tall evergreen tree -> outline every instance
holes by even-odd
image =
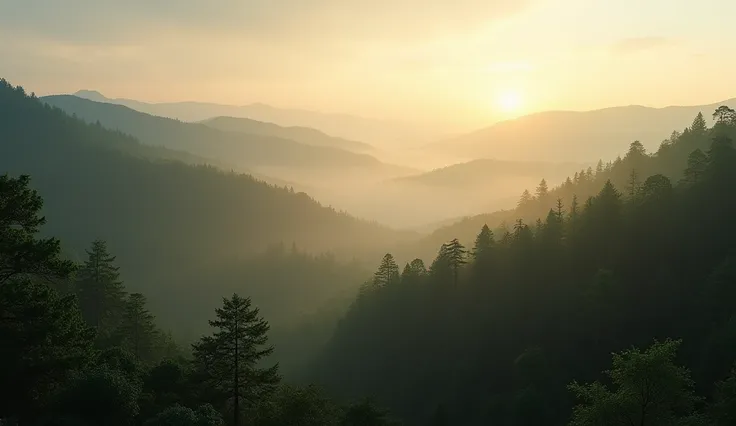
[[[146,308],[146,297],[140,293],[131,293],[125,304],[125,308],[119,330],[121,341],[126,349],[130,351],[137,359],[149,362],[153,361],[157,344],[160,339],[160,335],[154,323],[154,317]]]
[[[114,265],[115,257],[108,252],[106,242],[101,240],[97,240],[92,243],[91,248],[86,251],[88,258],[80,269],[76,286],[80,304],[83,314],[89,323],[104,334],[109,334],[119,321],[125,302],[125,292],[123,284],[120,280],[119,267]]]
[[[684,172],[683,182],[688,185],[694,185],[702,179],[702,176],[706,169],[708,160],[707,156],[699,149],[695,149],[688,157],[686,170]]]
[[[398,282],[400,278],[399,268],[392,254],[387,253],[383,258],[379,267],[374,276],[374,285],[379,287],[392,285]]]
[[[457,286],[459,274],[459,271],[462,266],[467,263],[467,251],[463,245],[457,239],[453,239],[446,247],[447,257],[448,261],[453,273],[453,284]]]
[[[232,411],[232,425],[237,426],[241,424],[240,418],[244,408],[253,408],[271,394],[280,380],[278,373],[278,364],[264,368],[259,367],[259,362],[273,352],[273,346],[267,346],[269,325],[260,315],[258,308],[252,308],[250,298],[243,298],[235,293],[230,299],[223,298],[223,307],[216,309],[217,320],[210,321],[210,326],[216,329],[212,336],[205,336],[193,345],[193,356],[206,385],[211,389],[223,407]]]
[[[60,248],[60,242],[54,238],[38,239],[37,235],[41,227],[47,220],[39,214],[44,202],[36,191],[29,188],[30,176],[24,175],[14,178],[5,174],[0,176],[0,287],[12,279],[32,278],[42,278],[53,279],[66,278],[74,269],[73,263],[59,258]]]
[[[546,200],[548,196],[549,192],[549,188],[547,183],[545,179],[542,179],[539,184],[536,190],[536,196],[537,200],[542,201]]]
[[[487,224],[484,224],[479,234],[477,235],[472,253],[473,258],[477,260],[484,259],[482,260],[487,260],[487,257],[492,249],[494,244],[494,237],[493,233],[490,229]]]
[[[690,127],[691,134],[700,135],[704,135],[708,129],[707,128],[707,124],[702,113],[703,112],[699,112],[693,121]],[[676,135],[673,135],[674,139],[671,140],[676,140]]]

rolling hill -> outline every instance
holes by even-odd
[[[154,116],[139,112],[127,107],[113,104],[96,102],[68,95],[42,97],[42,101],[57,107],[90,123],[99,122],[102,126],[129,134],[139,139],[142,143],[153,146],[162,146],[225,162],[250,170],[256,170],[260,167],[285,167],[295,169],[331,170],[338,169],[368,169],[372,171],[385,171],[392,168],[367,155],[354,153],[330,147],[312,146],[277,137],[223,131],[198,123],[187,123],[168,118]]]
[[[589,164],[566,162],[557,163],[537,161],[507,161],[491,159],[480,159],[467,162],[436,169],[422,174],[395,178],[397,182],[412,183],[435,187],[447,187],[459,189],[481,185],[500,179],[529,178],[537,182],[543,178],[554,181],[558,181],[565,178],[573,172],[589,166]]]
[[[419,143],[437,138],[441,131],[403,122],[359,117],[345,114],[325,113],[299,109],[279,108],[260,103],[255,103],[241,106],[194,102],[149,103],[128,99],[111,99],[94,90],[80,90],[73,95],[95,101],[123,105],[138,111],[158,116],[167,117],[190,122],[198,122],[219,116],[245,118],[276,124],[282,126],[296,126],[314,128],[331,135],[350,140],[364,141],[374,145],[390,146],[396,143]]]
[[[652,108],[640,106],[623,106],[583,112],[559,111],[542,112],[498,123],[471,133],[427,146],[427,150],[464,159],[491,158],[520,161],[559,161],[594,162],[600,159],[612,159],[625,153],[625,146],[638,139],[650,151],[656,150],[661,142],[670,136],[674,129],[681,129],[689,125],[696,114],[700,111],[711,113],[720,105],[736,106],[736,98],[715,104],[698,106],[675,106],[663,108]],[[710,116],[706,113],[706,119],[710,120]]]
[[[281,242],[292,243],[309,252],[335,251],[337,259],[378,258],[384,245],[415,238],[413,233],[395,231],[322,206],[306,194],[271,186],[250,176],[224,172],[211,166],[194,166],[150,153],[168,152],[142,145],[131,137],[95,124],[88,124],[25,94],[23,90],[0,80],[0,172],[12,175],[30,174],[32,185],[44,199],[43,213],[49,218],[43,233],[61,238],[66,253],[76,260],[82,260],[91,241],[98,238],[106,240],[121,269],[130,291],[144,291],[165,325],[201,314],[205,319],[222,296],[222,285],[210,271],[222,270],[223,265],[242,263],[244,259]],[[281,311],[280,316],[295,314]]]
[[[226,117],[216,117],[200,122],[210,127],[224,131],[233,132],[238,132],[255,135],[276,137],[291,140],[308,145],[338,148],[354,152],[369,152],[374,149],[371,145],[361,142],[331,136],[313,128],[295,126],[287,127],[280,126],[272,123],[263,122],[246,118]]]

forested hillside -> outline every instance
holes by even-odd
[[[463,158],[496,158],[506,160],[529,161],[567,161],[588,162],[600,158],[608,159],[624,153],[625,143],[639,139],[648,150],[653,150],[670,131],[684,127],[700,111],[711,111],[721,105],[736,107],[736,99],[729,99],[717,104],[690,106],[674,106],[663,108],[653,108],[641,106],[625,106],[606,108],[590,111],[550,111],[540,112],[500,122],[474,132],[432,145],[428,148],[445,155]]]
[[[236,131],[225,131],[199,123],[188,123],[162,117],[158,117],[139,112],[124,106],[107,103],[96,102],[68,95],[44,96],[41,101],[60,108],[69,114],[74,114],[89,123],[100,122],[104,127],[121,131],[134,136],[144,144],[182,150],[227,164],[249,169],[278,166],[291,168],[311,170],[334,170],[369,169],[376,172],[383,171],[390,171],[391,167],[383,164],[371,156],[350,152],[332,147],[307,145],[292,140],[265,134],[261,132],[247,133]]]
[[[390,254],[385,255],[372,281],[363,287],[312,374],[339,396],[374,395],[413,425],[669,425],[731,425],[734,420],[734,375],[728,376],[736,360],[736,224],[736,151],[731,140],[736,130],[736,112],[725,107],[716,111],[717,124],[710,130],[700,115],[689,129],[664,143],[656,155],[647,156],[636,142],[625,158],[599,168],[599,173],[585,173],[556,191],[541,190],[515,213],[547,211],[543,219],[535,223],[516,217],[508,230],[495,233],[487,226],[477,227],[475,242],[467,248],[456,239],[443,243],[431,264],[418,259],[401,267]],[[564,201],[576,195],[579,201]]]
[[[249,297],[242,297],[235,293],[222,298],[209,323],[193,344],[180,346],[158,327],[143,293],[129,293],[106,243],[101,240],[93,240],[83,262],[74,262],[60,258],[60,241],[55,238],[39,238],[38,233],[47,220],[39,214],[44,202],[36,190],[29,188],[29,176],[0,176],[0,359],[4,367],[0,372],[0,422],[4,425],[70,426],[129,425],[164,426],[217,426],[246,424],[264,426],[293,424],[358,426],[367,424],[386,426],[394,424],[386,412],[368,401],[337,405],[313,386],[295,387],[282,383],[279,364],[269,357],[275,352],[269,338],[270,325]]]
[[[437,230],[414,250],[423,250],[420,257],[424,258],[431,254],[427,250],[440,244],[448,239],[457,238],[465,245],[472,244],[479,228],[486,224],[500,234],[505,229],[511,229],[515,220],[522,219],[528,223],[533,223],[538,219],[544,219],[550,206],[554,205],[559,197],[565,206],[570,206],[575,203],[580,207],[589,196],[597,194],[609,179],[623,194],[629,194],[640,186],[649,175],[662,174],[676,183],[683,179],[685,171],[691,161],[703,161],[704,153],[709,149],[713,135],[713,130],[709,129],[702,113],[698,113],[694,118],[691,125],[680,131],[673,131],[669,137],[662,142],[656,152],[648,153],[639,141],[635,141],[630,144],[625,155],[612,160],[600,160],[596,166],[582,169],[557,184],[551,178],[543,179],[536,187],[522,192],[515,209],[473,216]],[[723,121],[722,114],[728,119],[730,108],[722,106],[713,115],[715,120]],[[720,131],[729,137],[736,139],[736,130],[728,127],[721,127]],[[691,158],[690,153],[699,150],[695,157]]]
[[[399,233],[322,206],[305,194],[270,186],[249,176],[223,172],[211,167],[186,165],[181,162],[156,160],[149,152],[159,150],[143,146],[131,137],[74,119],[2,81],[0,85],[0,170],[13,176],[31,175],[31,185],[45,199],[44,212],[51,219],[43,232],[63,238],[65,255],[80,261],[90,241],[104,239],[133,292],[145,290],[154,310],[166,325],[176,324],[176,332],[196,333],[190,326],[201,324],[223,292],[215,290],[225,288],[250,293],[254,288],[271,289],[269,298],[261,293],[259,304],[274,322],[282,322],[319,307],[355,282],[353,289],[363,279],[360,269],[306,258],[263,260],[258,264],[285,269],[306,279],[296,282],[291,275],[257,274],[237,266],[251,263],[248,257],[280,243],[297,245],[299,252],[335,252],[341,261],[378,253],[379,247],[414,236],[408,233]],[[297,294],[309,292],[310,298],[292,298],[294,304],[275,299],[293,291]],[[347,279],[346,268],[354,278]],[[225,271],[233,272],[224,280]]]
[[[235,132],[240,132],[248,134],[277,137],[291,140],[309,145],[333,147],[355,152],[368,152],[374,149],[372,146],[365,143],[332,136],[326,134],[316,129],[305,127],[294,126],[286,127],[271,123],[264,122],[246,118],[229,117],[221,116],[212,118],[202,121],[202,123],[210,127],[224,131]]]

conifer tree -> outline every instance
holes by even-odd
[[[487,224],[484,224],[479,234],[477,235],[472,253],[473,258],[477,261],[477,260],[486,258],[492,249],[494,244],[494,237],[493,233],[490,229]]]
[[[413,280],[426,276],[427,272],[425,265],[422,259],[417,258],[411,262],[406,264],[401,276],[402,283],[407,283]]]
[[[221,403],[232,411],[232,425],[240,426],[241,409],[253,407],[261,402],[271,394],[280,380],[278,373],[278,364],[264,368],[259,367],[259,362],[273,352],[273,346],[267,346],[269,325],[260,315],[259,308],[252,308],[250,298],[243,298],[235,294],[230,298],[223,298],[223,307],[216,309],[217,319],[210,321],[210,326],[217,330],[211,335],[203,337],[193,345],[193,357],[206,385],[210,387],[219,398]]]
[[[399,268],[392,254],[387,253],[383,258],[379,267],[374,276],[374,285],[379,287],[392,285],[398,282],[400,277],[399,272]]]
[[[46,221],[39,213],[43,205],[43,201],[36,191],[29,188],[30,176],[24,175],[14,179],[6,174],[0,176],[0,287],[12,279],[38,277],[53,279],[65,278],[73,271],[74,265],[70,262],[59,259],[60,243],[56,238],[36,239],[37,234]]]
[[[455,286],[458,283],[459,271],[462,266],[467,263],[466,256],[467,258],[467,251],[463,245],[457,239],[453,239],[446,247],[447,259],[453,273],[453,282]]]
[[[147,361],[153,361],[154,354],[159,337],[159,333],[154,323],[154,317],[146,308],[146,297],[140,293],[131,293],[125,304],[125,308],[119,330],[124,347],[132,353],[137,359]]]
[[[706,169],[708,160],[707,156],[699,149],[697,149],[688,156],[687,167],[684,173],[683,183],[687,185],[694,185],[702,179],[702,176]]]
[[[119,268],[113,264],[116,258],[109,253],[105,241],[97,240],[92,243],[91,249],[86,251],[88,258],[80,269],[76,286],[80,305],[82,312],[89,324],[104,333],[109,333],[119,320],[125,304],[125,292],[123,284],[120,280]]]
[[[632,200],[636,198],[638,193],[640,189],[640,185],[641,185],[638,173],[636,169],[632,169],[629,177],[626,189],[629,199]]]
[[[533,201],[533,198],[529,190],[525,189],[521,196],[517,205],[518,209],[523,209]]]
[[[537,200],[542,201],[544,201],[547,197],[549,193],[549,190],[548,185],[545,179],[542,179],[536,190],[536,196]]]
[[[694,134],[699,135],[704,135],[707,130],[707,124],[702,113],[703,112],[699,112],[693,121],[690,127],[690,131]]]

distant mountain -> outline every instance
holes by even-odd
[[[56,95],[41,98],[43,102],[50,104],[78,117],[89,123],[99,122],[102,126],[132,135],[145,144],[186,151],[199,156],[210,158],[248,170],[259,171],[259,168],[277,167],[320,171],[345,171],[355,169],[366,169],[372,171],[389,172],[393,170],[398,173],[399,169],[382,163],[368,155],[355,153],[331,147],[309,145],[278,137],[247,133],[222,131],[200,123],[188,123],[168,118],[159,117],[140,112],[124,106],[108,103],[97,102],[69,95]]]
[[[246,118],[224,117],[216,117],[202,121],[202,123],[210,127],[224,131],[235,132],[264,136],[269,136],[292,140],[304,144],[316,146],[323,146],[343,149],[355,152],[369,152],[374,149],[371,145],[361,142],[330,136],[318,130],[306,127],[293,126],[289,127],[285,127],[270,123],[263,122]]]
[[[194,102],[149,103],[128,99],[111,99],[94,90],[80,90],[73,95],[98,102],[105,102],[123,105],[138,111],[158,116],[167,117],[189,122],[198,122],[219,116],[245,118],[276,124],[282,126],[296,126],[314,128],[331,135],[350,140],[364,141],[374,145],[390,146],[396,143],[420,143],[438,138],[442,131],[429,129],[427,127],[396,121],[366,118],[344,114],[326,113],[297,109],[278,108],[260,103],[241,106]]]
[[[720,104],[736,108],[736,98],[715,104],[695,106],[675,106],[663,108],[652,108],[640,106],[616,107],[584,112],[555,111],[543,112],[501,122],[474,132],[428,146],[429,151],[466,159],[487,158],[527,161],[568,161],[591,162],[600,159],[611,159],[623,154],[629,143],[639,139],[649,151],[655,151],[663,140],[669,137],[674,129],[681,130],[690,125],[695,115],[702,111],[709,123],[713,112]]]
[[[437,187],[448,187],[467,188],[491,183],[495,180],[502,180],[520,178],[530,178],[537,182],[543,178],[556,182],[581,169],[587,168],[590,164],[566,162],[557,163],[534,161],[507,161],[491,159],[480,159],[433,170],[422,174],[396,178],[397,182],[413,183]]]
[[[234,291],[254,294],[234,279],[223,293],[223,282],[213,279],[212,271],[243,263],[246,258],[279,243],[311,252],[333,251],[338,258],[379,258],[385,245],[415,238],[413,233],[395,231],[322,206],[308,195],[268,185],[249,176],[223,172],[213,167],[188,165],[160,154],[167,151],[142,145],[131,137],[95,124],[88,124],[25,94],[23,90],[0,80],[0,173],[30,174],[32,185],[44,199],[43,214],[49,219],[43,234],[60,237],[67,252],[77,261],[84,259],[84,249],[96,238],[106,239],[121,269],[130,291],[145,291],[163,320],[169,324],[175,318],[188,318],[195,311],[206,319],[222,295]],[[297,291],[310,292],[302,287],[292,287]],[[191,125],[215,132],[203,125]],[[282,320],[288,312],[281,311]]]

